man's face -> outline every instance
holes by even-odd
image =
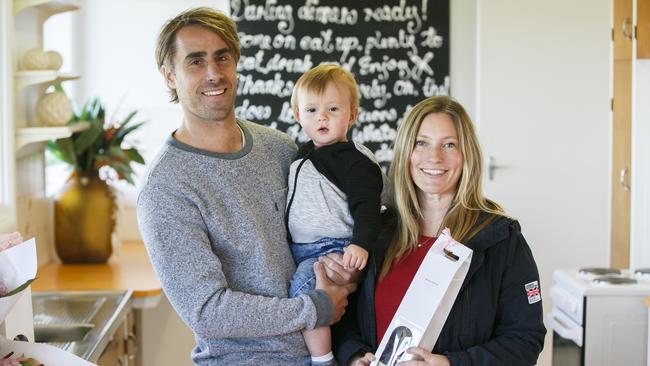
[[[185,26],[176,33],[176,41],[177,51],[173,60],[174,70],[169,70],[163,66],[163,71],[168,87],[176,90],[178,98],[187,119],[198,120],[205,122],[224,121],[228,119],[234,119],[234,106],[236,95],[236,62],[233,52],[223,40],[215,33],[201,26]]]

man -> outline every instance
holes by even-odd
[[[322,265],[315,265],[318,284],[314,292],[292,299],[287,298],[288,283],[295,269],[287,242],[284,215],[286,201],[288,168],[296,152],[295,144],[284,134],[235,117],[234,110],[237,83],[236,68],[240,53],[235,23],[220,12],[207,8],[187,10],[166,23],[159,36],[156,52],[157,63],[171,94],[172,101],[180,103],[183,113],[183,124],[173,133],[149,168],[138,198],[138,218],[141,231],[155,270],[172,305],[194,333],[197,344],[192,353],[193,362],[200,365],[309,365],[309,358],[300,331],[333,323],[340,318],[347,303],[345,298],[354,285],[337,286],[330,282]]]

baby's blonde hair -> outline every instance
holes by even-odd
[[[358,86],[353,75],[348,71],[336,64],[327,63],[323,63],[311,69],[303,74],[297,81],[293,89],[291,100],[291,107],[295,116],[298,116],[298,95],[301,90],[318,96],[323,94],[329,82],[334,82],[337,86],[341,85],[349,90],[351,98],[350,102],[351,110],[357,110],[359,106],[359,95]]]

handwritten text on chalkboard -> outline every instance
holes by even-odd
[[[294,83],[302,73],[323,62],[338,63],[353,73],[359,85],[361,104],[357,121],[351,131],[351,138],[373,150],[384,168],[393,158],[392,146],[398,124],[410,107],[426,97],[449,93],[449,0],[354,0],[231,0],[231,16],[237,22],[242,53],[238,68],[238,97],[236,111],[237,116],[285,131],[299,143],[308,140],[293,116],[289,103]]]

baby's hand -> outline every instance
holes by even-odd
[[[368,255],[368,251],[361,247],[355,244],[350,244],[344,248],[343,263],[344,268],[355,268],[359,270],[364,269],[367,263]]]

